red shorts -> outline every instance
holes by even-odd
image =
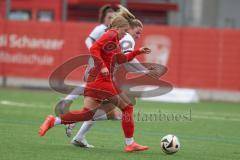
[[[96,80],[92,82],[88,82],[84,91],[84,96],[87,96],[92,97],[98,100],[102,100],[101,101],[109,98],[110,97],[117,95],[122,92],[117,88],[112,81],[108,78],[97,78]]]

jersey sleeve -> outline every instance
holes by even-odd
[[[139,53],[140,55],[140,50],[138,49],[136,50],[135,50],[131,52],[127,53],[129,54],[123,55],[127,58],[127,62],[129,62],[133,60]]]
[[[135,42],[133,38],[128,35],[124,37],[120,42],[122,52],[125,54],[134,50],[135,46]]]
[[[88,49],[90,49],[90,48],[95,41],[89,37],[87,37],[85,41],[85,43]]]
[[[104,34],[106,27],[105,27],[101,25],[97,26],[92,30],[92,31],[89,36],[93,41],[96,41],[97,40]]]
[[[128,54],[117,54],[116,56],[116,60],[118,64],[122,64],[133,60],[136,56],[140,54],[140,50],[138,49],[131,52],[128,52]]]
[[[106,28],[104,25],[99,25],[95,27],[87,38],[86,37],[85,43],[88,49],[90,49],[90,48],[94,42],[100,38],[104,33]]]

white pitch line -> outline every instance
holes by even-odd
[[[16,102],[4,100],[2,100],[1,102],[0,100],[0,104],[13,106],[26,107],[32,107],[33,105],[32,104],[28,104],[24,103]]]
[[[200,115],[195,115],[197,114],[193,115],[192,116],[193,121],[195,119],[193,118],[202,119],[217,120],[229,121],[233,121],[240,122],[240,118],[236,118],[224,117],[208,116]]]
[[[203,115],[208,116],[212,116],[227,117],[239,117],[240,118],[239,114],[231,113],[225,113],[211,112],[199,112],[197,113]]]
[[[17,102],[5,100],[1,100],[0,103],[0,104],[8,106],[14,106],[27,108],[36,107],[45,108],[49,106],[45,105],[33,104],[21,103],[23,102]]]
[[[200,114],[192,113],[192,117],[193,121],[195,117],[197,119],[202,119],[217,120],[230,121],[234,121],[238,122],[240,121],[240,117],[238,118],[229,117],[231,116],[229,115],[234,116],[230,114],[223,114],[219,115],[215,113],[211,112],[201,112]],[[46,108],[51,106],[49,105],[50,106],[45,105],[35,104],[30,104],[19,102],[5,100],[1,100],[0,103],[0,104],[8,106],[14,106],[28,108],[36,107],[39,108],[39,107],[42,108]]]

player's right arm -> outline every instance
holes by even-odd
[[[105,33],[106,26],[102,24],[97,26],[92,30],[92,31],[87,38],[86,37],[85,43],[88,49],[90,50],[90,49],[94,43],[95,42]],[[94,63],[92,58],[89,58],[88,65],[85,71],[84,78],[84,79],[86,82],[89,76],[89,74],[91,75],[95,75],[95,73],[93,71]]]
[[[105,53],[106,51],[105,47],[108,46],[109,43],[114,42],[115,42],[117,37],[117,33],[113,31],[109,31],[104,34],[91,46],[90,50],[91,54],[97,58],[97,59],[94,60],[94,65],[96,69],[100,69],[102,74],[108,74],[109,72],[109,71],[105,63],[108,63],[102,58],[101,53],[101,52]]]

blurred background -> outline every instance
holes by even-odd
[[[240,4],[239,0],[154,0],[40,0],[0,0],[0,83],[1,87],[14,87],[49,88],[48,79],[51,73],[60,65],[69,59],[80,54],[89,54],[84,42],[91,31],[98,23],[98,11],[101,6],[105,4],[109,4],[115,7],[120,4],[126,7],[138,18],[144,23],[144,30],[141,38],[137,43],[137,47],[144,45],[150,47],[154,52],[150,55],[138,58],[143,62],[148,62],[162,64],[168,66],[168,71],[162,78],[171,83],[175,88],[172,92],[164,97],[156,97],[150,100],[159,101],[197,102],[200,100],[210,100],[240,102],[240,12],[239,8]],[[83,67],[69,75],[68,80],[73,83],[82,83],[82,79]]]

